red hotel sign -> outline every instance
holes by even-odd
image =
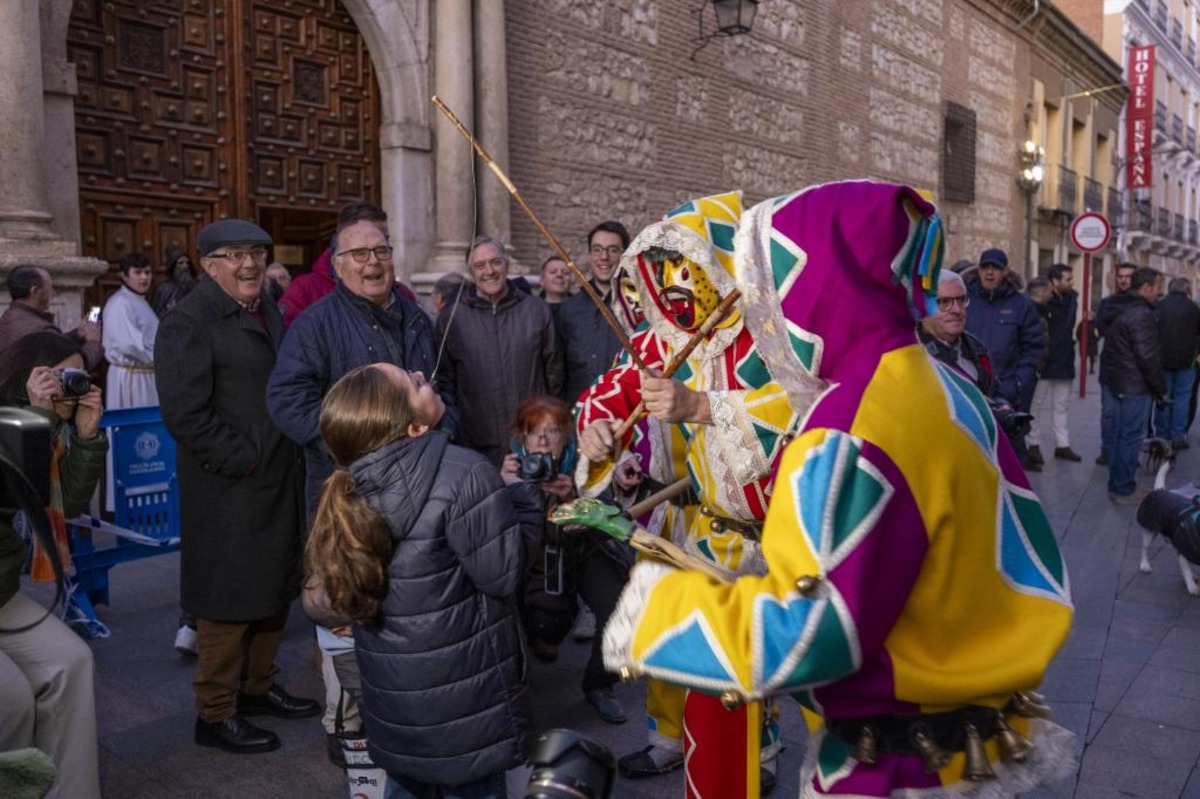
[[[1131,90],[1126,114],[1127,128],[1127,148],[1126,152],[1127,174],[1127,188],[1149,188],[1152,182],[1151,154],[1153,139],[1155,102],[1154,89],[1155,45],[1130,49],[1127,77]]]

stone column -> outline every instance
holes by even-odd
[[[475,68],[477,127],[476,134],[481,144],[499,166],[507,173],[509,166],[508,139],[508,98],[504,0],[474,0],[475,14],[475,50],[477,58]],[[480,232],[511,244],[510,193],[488,167],[480,163],[477,169],[479,192]]]
[[[449,121],[437,111],[434,115],[436,208],[435,215],[436,241],[431,272],[464,271],[466,252],[475,229],[475,185],[473,177],[475,152]],[[439,0],[435,5],[435,92],[470,131],[474,128],[472,0]]]
[[[0,128],[0,183],[4,191],[0,196],[0,237],[16,239],[43,239],[52,237],[44,183],[43,130],[43,89],[39,6],[34,2],[0,2],[0,76],[0,108],[5,109],[5,122]]]
[[[0,280],[16,265],[29,264],[44,267],[54,276],[58,297],[52,309],[61,328],[72,329],[82,316],[82,291],[107,269],[105,261],[78,256],[77,243],[56,233],[48,203],[45,121],[47,99],[44,94],[42,29],[39,2],[0,2],[0,115],[5,121],[0,130]],[[71,88],[65,65],[63,81],[52,80],[51,90],[58,95]],[[76,199],[75,216],[63,229],[78,230],[78,208]],[[57,134],[53,142],[60,145],[64,138]],[[62,124],[61,115],[56,115],[56,124]]]

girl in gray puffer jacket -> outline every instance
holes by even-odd
[[[353,620],[363,697],[362,708],[372,759],[389,773],[388,797],[427,797],[440,788],[445,796],[504,797],[504,771],[521,763],[526,755],[530,713],[525,664],[513,597],[540,523],[539,505],[525,487],[504,488],[497,469],[478,453],[450,444],[444,434],[432,431],[443,411],[442,400],[419,372],[408,373],[391,364],[375,364],[350,371],[329,390],[321,409],[320,432],[339,467],[324,484],[305,556],[310,580],[305,605],[312,613],[313,595],[324,589],[327,614],[315,613],[321,622]]]

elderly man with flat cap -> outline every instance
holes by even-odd
[[[237,753],[267,752],[280,746],[278,736],[245,720],[256,714],[298,719],[320,714],[319,703],[287,694],[276,682],[275,657],[283,634],[288,608],[300,589],[303,512],[301,452],[273,423],[266,409],[266,386],[284,330],[279,309],[263,288],[270,236],[258,226],[244,220],[221,220],[202,229],[196,240],[205,277],[162,321],[156,341],[154,360],[163,418],[177,445],[177,465],[181,494],[181,597],[183,609],[197,618],[198,669],[193,682],[198,713],[195,729],[195,743]]]

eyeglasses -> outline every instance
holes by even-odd
[[[590,249],[591,254],[596,255],[601,255],[606,254],[610,256],[619,256],[624,250],[624,248],[618,245],[600,246],[602,245],[593,245]]]
[[[961,295],[957,296],[941,297],[936,298],[936,305],[940,311],[946,311],[957,305],[964,309],[968,307],[970,303],[970,297],[966,295]]]
[[[524,437],[528,441],[535,441],[540,439],[550,443],[561,441],[564,437],[566,432],[563,428],[550,428],[544,431],[537,431],[526,433]]]
[[[486,267],[490,267],[494,269],[499,269],[505,264],[505,260],[499,256],[486,261],[472,262],[470,266],[473,270],[480,271]]]
[[[391,261],[393,249],[391,246],[379,246],[372,248],[368,247],[356,248],[343,251],[336,254],[339,257],[348,255],[357,263],[364,264],[368,262],[369,258],[372,254],[380,261]]]
[[[266,261],[268,250],[260,247],[247,250],[243,250],[221,253],[210,253],[207,257],[213,259],[223,259],[234,265],[240,265],[244,263],[249,259],[259,262]]]

